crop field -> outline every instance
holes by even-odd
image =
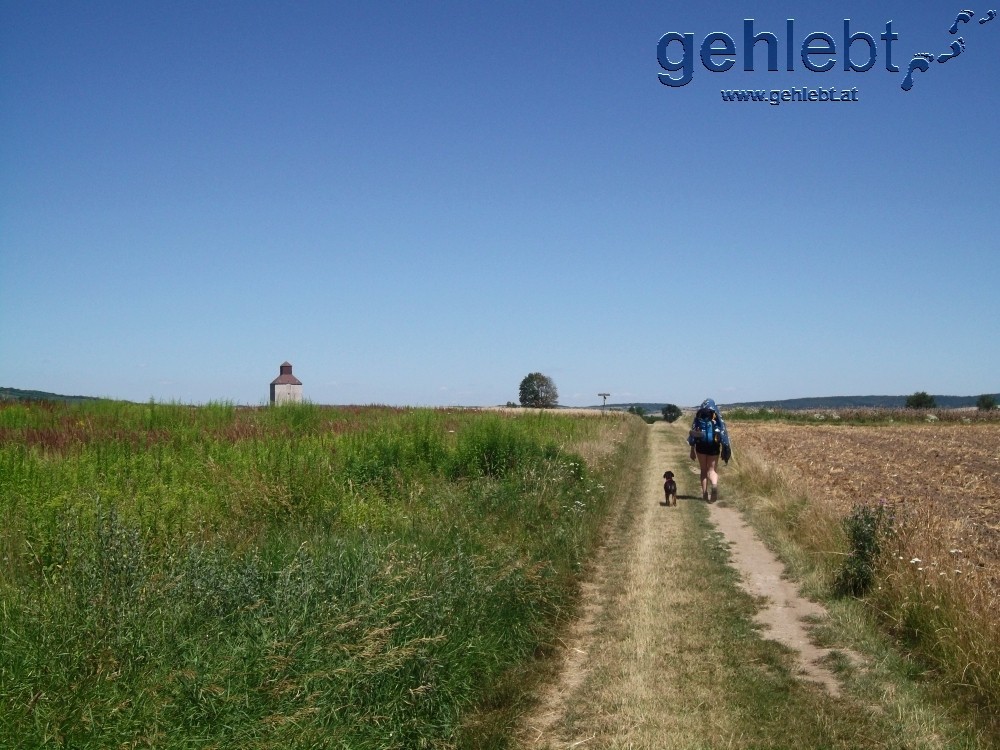
[[[814,576],[828,592],[851,582],[851,591],[903,649],[958,697],[958,705],[980,719],[994,737],[1000,736],[1000,494],[1000,426],[995,419],[953,417],[950,421],[889,421],[883,415],[881,424],[732,420],[730,427],[739,473],[748,468],[762,490],[751,503],[750,513],[758,513],[775,535],[805,552],[799,574]]]
[[[578,582],[630,453],[642,454],[643,422],[614,415],[571,416],[520,410],[513,413],[299,405],[244,410],[224,403],[201,406],[99,402],[74,404],[0,403],[0,747],[432,748],[502,746],[531,682],[533,665],[574,610]]]
[[[814,494],[825,498],[846,515],[857,502],[883,500],[907,514],[932,522],[952,557],[960,557],[966,567],[977,568],[994,590],[1000,593],[1000,424],[811,425],[763,422],[734,422],[733,427],[734,441],[792,472]]]

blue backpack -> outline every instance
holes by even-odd
[[[707,444],[718,444],[721,440],[721,434],[714,420],[714,412],[709,409],[700,409],[697,413],[694,422],[692,432],[694,438],[698,443]]]

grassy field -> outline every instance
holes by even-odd
[[[99,402],[82,404],[0,403],[0,747],[319,748],[504,747],[531,681],[534,660],[573,611],[581,568],[600,534],[623,456],[641,439],[642,421],[616,416],[291,406],[274,409]]]
[[[953,704],[955,711],[982,727],[983,734],[1000,742],[1000,622],[996,615],[1000,600],[1000,451],[1000,423],[974,413],[949,419],[866,419],[850,424],[811,416],[801,422],[730,419],[738,481],[748,499],[741,505],[816,597],[846,596],[844,612],[859,603],[858,616],[873,618],[914,661],[911,668],[920,681],[941,686],[940,701]]]

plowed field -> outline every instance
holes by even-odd
[[[762,422],[733,422],[730,426],[735,451],[755,452],[783,470],[792,479],[803,482],[810,495],[822,497],[842,508],[845,516],[856,502],[886,500],[911,517],[915,515],[939,522],[933,525],[949,538],[943,542],[964,549],[966,559],[975,560],[996,586],[1000,578],[1000,425],[995,424],[821,425]]]

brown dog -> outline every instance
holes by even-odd
[[[670,471],[666,471],[663,476],[665,481],[664,483],[665,503],[666,507],[672,505],[676,506],[677,502],[677,487],[674,478],[674,474]],[[673,501],[671,504],[671,497]]]

